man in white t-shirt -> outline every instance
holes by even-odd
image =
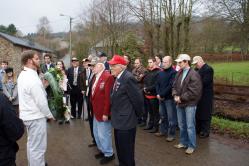
[[[45,90],[43,85],[37,73],[40,65],[40,60],[37,52],[30,50],[22,52],[21,62],[24,67],[20,74],[18,78],[18,87],[19,101],[20,117],[24,122],[27,129],[27,135],[28,139],[27,144],[27,148],[28,166],[45,166],[45,154],[47,146],[47,128],[46,119],[54,119],[49,109]]]

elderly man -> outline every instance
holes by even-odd
[[[110,69],[109,65],[107,61],[107,57],[106,53],[102,52],[98,52],[97,56],[99,59],[99,61],[105,65],[105,70],[110,70]]]
[[[45,166],[45,154],[47,146],[47,119],[54,119],[49,109],[45,90],[43,85],[37,73],[40,65],[40,60],[37,52],[30,50],[22,52],[21,62],[24,67],[20,74],[18,78],[18,89],[19,101],[20,117],[24,122],[27,129],[27,134],[28,140],[27,144],[28,166]]]
[[[126,65],[127,63],[123,57],[118,55],[114,55],[112,59],[108,62],[111,68],[111,74],[115,76],[116,78],[113,88],[111,96],[111,120],[114,131],[115,142],[117,154],[119,161],[119,166],[135,166],[134,154],[137,119],[143,111],[143,97],[141,91],[140,91],[136,80],[130,72],[126,70]]]
[[[105,65],[102,63],[97,63],[93,70],[95,77],[93,81],[92,89],[91,94],[91,99],[93,111],[94,118],[93,123],[93,129],[95,140],[97,144],[97,146],[100,151],[100,153],[96,155],[95,156],[96,159],[103,158],[100,160],[100,164],[106,164],[113,160],[115,157],[113,153],[112,142],[112,129],[110,119],[110,95],[114,80],[113,76],[107,71],[105,71]]]
[[[199,74],[190,67],[190,63],[191,57],[187,54],[180,54],[176,60],[175,61],[177,62],[181,69],[177,74],[176,77],[173,87],[172,94],[177,105],[177,109],[178,125],[180,129],[180,143],[174,146],[179,149],[182,148],[186,148],[188,149],[184,152],[187,154],[192,154],[194,151],[196,147],[196,141],[195,120],[196,106],[201,96],[202,88],[201,80]]]
[[[198,103],[196,113],[196,126],[197,134],[198,132],[200,138],[205,138],[209,136],[211,119],[212,116],[211,116],[213,109],[213,76],[214,72],[212,67],[205,63],[202,57],[198,56],[194,56],[192,64],[194,64],[195,65],[197,70],[201,77],[203,89],[201,98],[199,102]]]
[[[159,129],[161,131],[155,134],[157,136],[162,136],[167,135],[167,139],[165,139],[169,142],[173,141],[175,138],[177,121],[177,117],[176,108],[172,95],[172,88],[176,73],[175,69],[173,69],[172,64],[172,58],[169,56],[165,56],[162,61],[162,71],[160,71],[158,76],[157,81],[156,87],[157,97],[160,103],[159,107],[159,111],[161,120],[161,123]]]

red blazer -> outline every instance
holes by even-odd
[[[104,71],[101,75],[98,81],[93,94],[91,94],[91,98],[93,110],[93,113],[95,117],[98,121],[103,121],[102,117],[103,115],[110,116],[110,100],[111,92],[114,82],[114,78],[110,73],[109,71]]]

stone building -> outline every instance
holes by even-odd
[[[9,62],[9,66],[14,68],[15,72],[18,73],[21,71],[21,53],[26,50],[31,50],[29,49],[35,50],[40,53],[52,53],[53,51],[40,45],[36,43],[23,38],[20,38],[13,36],[0,32],[0,62],[2,62],[4,60]]]

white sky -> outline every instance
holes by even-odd
[[[13,23],[17,28],[19,30],[24,34],[38,31],[37,30],[38,19],[46,15],[48,19],[52,28],[52,32],[58,32],[65,31],[65,32],[69,31],[69,18],[60,16],[61,13],[67,15],[69,15],[74,18],[73,22],[80,22],[79,16],[89,5],[90,0],[0,0],[0,25],[8,26],[9,24]]]

